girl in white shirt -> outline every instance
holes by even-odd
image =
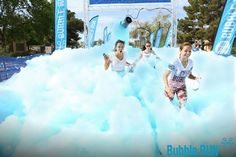
[[[159,59],[160,61],[160,57],[152,50],[151,46],[151,42],[147,41],[145,45],[144,45],[140,55],[138,59],[137,59],[135,63],[136,63],[140,60],[143,59],[143,60],[148,62],[148,59],[150,59],[152,54],[153,55],[157,58],[155,59]]]
[[[109,56],[105,54],[104,55],[104,67],[106,71],[109,67],[111,65],[112,72],[113,71],[120,73],[125,73],[125,66],[130,66],[131,64],[126,61],[126,56],[125,58],[124,50],[125,42],[121,40],[117,40],[115,44],[115,50],[114,48],[115,53]]]
[[[185,80],[187,77],[191,79],[196,80],[200,79],[200,77],[197,77],[192,74],[193,65],[193,61],[190,59],[189,58],[191,54],[191,51],[192,47],[190,43],[186,42],[183,42],[180,47],[180,51],[179,58],[176,59],[173,63],[169,64],[168,69],[165,73],[163,77],[164,82],[165,86],[165,94],[170,100],[171,102],[174,98],[175,94],[176,94],[179,101],[179,108],[181,109],[184,105],[187,99],[187,94]]]

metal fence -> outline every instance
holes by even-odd
[[[34,55],[22,57],[0,57],[0,82],[1,82],[10,78],[13,74],[21,72],[20,71],[21,67],[25,67],[27,65],[26,62],[26,61],[31,59],[35,57],[41,56],[43,54],[34,54]]]

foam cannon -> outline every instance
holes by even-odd
[[[121,25],[125,28],[129,27],[128,26],[132,21],[131,17],[128,16],[127,15],[123,21],[121,21]]]

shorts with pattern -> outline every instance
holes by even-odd
[[[173,93],[173,97],[169,96],[166,90],[165,92],[165,96],[167,96],[170,100],[171,101],[174,99],[175,93],[179,101],[187,101],[187,93],[186,86],[184,85],[182,86],[177,88],[175,87],[169,87],[171,88]]]

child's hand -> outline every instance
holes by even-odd
[[[198,81],[202,79],[201,77],[196,76],[195,79],[196,80]]]
[[[172,89],[168,87],[165,87],[165,89],[169,97],[174,97],[174,95]]]
[[[104,59],[109,59],[108,55],[104,53],[103,52]]]
[[[109,64],[111,62],[108,56],[104,56],[104,60],[106,64]]]

